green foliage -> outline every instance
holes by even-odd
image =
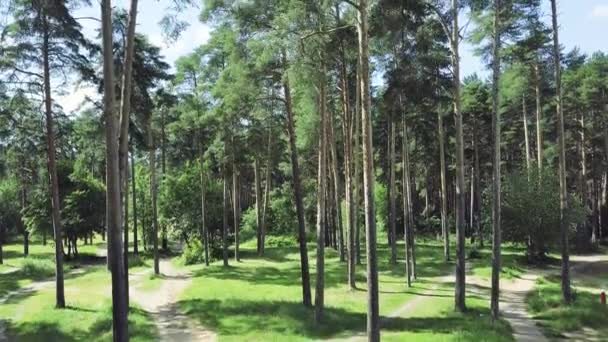
[[[204,249],[202,243],[198,240],[194,240],[187,244],[183,251],[182,255],[180,257],[181,262],[185,265],[191,265],[205,262],[204,261]]]
[[[516,172],[507,176],[504,186],[503,205],[503,228],[505,240],[525,244],[527,248],[529,258],[534,259],[544,257],[545,253],[558,242],[560,234],[559,182],[553,170],[545,169],[540,173],[534,169],[529,172],[525,171]],[[579,199],[574,196],[570,196],[568,209],[564,216],[566,225],[571,229],[574,225],[584,222],[586,213]]]
[[[379,231],[387,231],[388,227],[387,221],[388,217],[388,194],[386,186],[382,183],[377,181],[374,188],[374,199],[376,207],[376,226]]]
[[[266,247],[294,247],[298,245],[298,243],[297,239],[293,236],[267,236],[266,239]]]
[[[21,267],[19,271],[23,277],[36,280],[40,280],[44,279],[49,278],[55,275],[55,265],[53,261],[47,258],[32,258],[28,257],[23,260]]]
[[[20,221],[19,194],[19,185],[15,178],[6,178],[4,179],[0,179],[0,239],[4,239],[8,232],[15,231]]]

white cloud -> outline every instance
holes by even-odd
[[[591,15],[592,17],[601,18],[608,18],[608,5],[596,5],[592,10]]]
[[[73,91],[68,94],[62,95],[56,97],[56,101],[63,109],[67,114],[72,114],[80,108],[87,97],[93,99],[98,99],[99,95],[96,90],[94,86],[86,85],[88,86],[74,87]]]

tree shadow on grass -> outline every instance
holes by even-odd
[[[246,301],[233,299],[229,300],[200,300],[196,299],[179,302],[180,307],[189,315],[206,327],[216,332],[220,335],[259,334],[271,333],[280,334],[291,334],[313,339],[321,339],[364,332],[366,328],[366,314],[348,311],[338,308],[326,307],[324,311],[323,323],[318,325],[313,320],[313,310],[295,302],[277,301]],[[442,313],[439,317],[419,318],[381,317],[382,331],[401,332],[429,332],[450,334],[456,332],[463,333],[467,336],[474,336],[478,333],[510,336],[509,326],[502,323],[492,325],[489,313],[484,310],[470,310],[466,314],[450,313]]]

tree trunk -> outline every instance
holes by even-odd
[[[569,264],[569,250],[568,227],[565,220],[565,216],[568,206],[566,175],[565,138],[561,86],[561,62],[558,32],[557,15],[556,0],[551,0],[552,14],[553,42],[553,52],[555,73],[556,95],[556,109],[558,129],[559,172],[560,188],[560,218],[561,240],[562,268],[561,272],[562,278],[562,288],[563,300],[566,305],[570,305],[571,301],[570,273]]]
[[[261,248],[260,252],[263,256],[265,249],[266,223],[266,215],[269,205],[269,199],[271,186],[272,166],[272,131],[273,130],[269,129],[268,144],[268,149],[266,174],[264,194],[264,200],[262,209],[261,226]]]
[[[543,129],[541,119],[542,121],[542,114],[541,91],[541,79],[540,72],[539,59],[538,55],[537,55],[534,67],[535,81],[535,89],[536,111],[536,132],[537,136],[536,140],[537,146],[537,162],[539,171],[542,170],[543,164]],[[543,172],[539,172],[539,178],[542,173]]]
[[[392,116],[388,119],[390,120],[389,143],[389,215],[389,222],[390,232],[389,230],[391,252],[390,261],[391,264],[396,265],[397,261],[396,224],[396,203],[395,170],[395,144],[396,126],[394,118]]]
[[[44,89],[46,132],[47,157],[52,209],[52,219],[54,231],[55,243],[56,284],[56,308],[65,308],[64,285],[63,256],[63,245],[62,247],[63,231],[61,219],[58,178],[57,174],[54,123],[52,109],[51,86],[50,75],[49,46],[50,34],[47,20],[46,13],[42,13],[44,31],[42,53],[44,68]],[[27,242],[27,235],[25,239]]]
[[[452,60],[454,78],[453,87],[454,97],[453,101],[456,133],[456,236],[457,243],[456,250],[457,257],[456,268],[455,307],[457,311],[464,312],[466,308],[465,299],[466,286],[465,281],[465,204],[464,157],[464,149],[463,134],[462,117],[460,105],[460,86],[459,37],[458,12],[458,0],[452,0],[452,17],[453,23],[451,40]]]
[[[123,259],[121,230],[121,217],[120,194],[121,188],[119,168],[119,160],[117,134],[117,118],[114,111],[114,92],[112,42],[112,29],[111,4],[110,0],[102,0],[101,4],[102,20],[103,60],[104,94],[104,111],[106,131],[106,158],[107,186],[106,190],[108,239],[111,247],[112,302],[113,320],[112,324],[113,330],[113,340],[117,342],[129,341],[128,326],[128,302],[126,284],[124,279],[127,275]]]
[[[501,138],[501,121],[499,107],[500,51],[500,40],[502,31],[500,22],[501,0],[495,0],[494,7],[494,33],[492,70],[493,68],[492,96],[493,116],[492,120],[494,136],[493,184],[492,218],[493,228],[492,263],[491,288],[491,311],[493,319],[497,319],[499,315],[499,281],[501,266],[501,163],[501,150],[500,146]]]
[[[445,150],[445,137],[443,123],[443,115],[438,112],[438,134],[440,161],[441,197],[441,225],[444,248],[444,257],[447,263],[450,259],[449,231],[448,227],[447,196],[446,171]]]
[[[129,182],[128,171],[129,134],[131,90],[133,55],[134,57],[135,34],[138,0],[131,0],[127,28],[127,32],[124,61],[124,71],[122,76],[120,113],[119,118],[120,129],[119,136],[119,161],[120,193],[121,205],[124,211],[121,216],[122,227],[124,234],[124,252],[123,260],[125,264],[125,271],[127,275],[124,280],[126,282],[127,302],[129,297],[128,262],[128,189]]]
[[[165,144],[166,140],[165,133],[165,110],[160,110],[161,118],[161,181],[165,178],[166,172],[166,157]],[[163,222],[161,229],[161,235],[162,239],[161,242],[162,250],[167,251],[168,249],[168,240],[167,236],[166,223]]]
[[[306,233],[303,202],[300,178],[300,171],[298,161],[296,142],[294,116],[291,100],[291,95],[287,68],[288,68],[286,52],[282,50],[282,62],[285,73],[283,79],[283,86],[287,118],[287,127],[289,139],[290,154],[292,170],[292,178],[295,201],[298,223],[298,238],[300,254],[301,272],[302,281],[303,301],[304,306],[308,307],[312,306],[310,286],[310,277],[309,273],[308,256],[306,241]]]
[[[254,162],[254,180],[255,186],[256,208],[256,213],[257,235],[257,251],[258,255],[263,255],[262,238],[262,204],[261,183],[260,166],[259,159],[256,155]]]
[[[524,131],[525,148],[526,168],[529,174],[530,171],[531,165],[530,147],[529,142],[528,123],[527,114],[527,109],[525,95],[522,95],[522,115]]]
[[[138,255],[138,223],[137,199],[136,182],[135,184],[136,176],[134,155],[134,151],[131,151],[131,178],[132,190],[133,206],[132,204],[133,210],[133,250],[135,255]]]
[[[201,231],[200,233],[204,250],[205,265],[209,267],[209,236],[208,229],[206,223],[206,192],[204,172],[203,156],[204,156],[203,148],[202,143],[199,143],[200,147],[200,158],[199,162],[200,172],[201,198]]]
[[[159,275],[159,261],[158,238],[158,229],[157,206],[157,195],[156,172],[156,155],[155,144],[152,129],[152,118],[150,113],[148,125],[148,134],[150,170],[150,187],[151,205],[152,213],[153,235],[152,240],[153,244],[154,262],[154,270],[155,274]]]
[[[328,122],[328,147],[331,159],[331,167],[334,189],[333,189],[335,209],[337,228],[337,245],[339,253],[340,262],[345,262],[344,234],[343,234],[341,202],[340,195],[341,191],[340,184],[340,180],[338,170],[338,157],[337,152],[333,114],[327,113],[326,118]]]
[[[409,161],[408,158],[408,148],[409,143],[407,133],[407,126],[406,119],[404,116],[403,121],[402,157],[403,168],[402,177],[403,216],[404,232],[405,260],[405,265],[407,286],[411,287],[412,278],[411,271],[411,259],[410,246],[411,226],[410,197]]]
[[[356,261],[357,265],[362,265],[361,254],[361,245],[359,217],[360,211],[359,209],[361,201],[360,197],[361,191],[360,185],[362,182],[362,166],[360,142],[361,126],[361,89],[360,85],[361,81],[361,72],[359,60],[357,60],[356,84],[355,98],[356,105],[354,118],[355,122],[354,138],[355,144],[353,156],[354,162],[354,173],[353,210],[354,214],[353,219],[353,224],[355,231],[355,239]]]
[[[484,237],[481,228],[481,209],[482,203],[480,181],[480,168],[479,155],[478,140],[477,129],[478,131],[477,123],[477,119],[474,115],[473,120],[473,138],[474,160],[474,171],[475,193],[475,201],[477,205],[475,209],[475,218],[476,230],[478,238],[478,245],[483,248],[484,245]]]
[[[379,298],[378,285],[378,276],[376,246],[376,228],[374,194],[374,178],[373,155],[372,136],[369,62],[367,0],[359,0],[358,11],[358,33],[359,61],[361,74],[359,87],[361,88],[361,108],[363,148],[364,199],[365,205],[366,239],[367,267],[367,291],[368,297],[367,320],[368,342],[380,342]]]
[[[222,246],[223,264],[226,268],[229,265],[228,260],[229,259],[228,252],[228,240],[227,242],[228,234],[228,223],[229,201],[228,197],[229,195],[229,187],[228,172],[225,161],[222,168],[223,178],[223,215],[222,238]],[[224,155],[226,152],[226,143],[224,140]]]
[[[233,189],[233,220],[235,239],[235,261],[240,261],[239,249],[240,245],[239,236],[240,222],[239,224],[240,208],[240,196],[239,191],[238,172],[236,164],[233,159],[232,185]]]
[[[317,229],[316,267],[315,313],[314,311],[315,323],[319,324],[323,322],[324,293],[324,237],[326,233],[326,223],[325,219],[326,203],[327,157],[327,144],[326,140],[327,134],[327,128],[325,88],[325,80],[323,77],[320,82],[319,91],[319,103],[318,105],[320,117],[319,138],[318,164],[317,215],[316,227]]]

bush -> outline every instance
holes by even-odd
[[[180,258],[182,263],[185,265],[189,265],[196,264],[204,262],[204,249],[200,241],[196,240],[193,240],[185,247],[182,254]]]
[[[265,246],[268,247],[288,247],[297,246],[298,242],[296,238],[292,236],[268,236],[266,237]]]
[[[559,241],[560,233],[560,224],[559,183],[555,173],[547,169],[542,171],[540,182],[538,170],[524,171],[508,175],[505,182],[502,207],[503,213],[504,240],[526,245],[529,261],[535,261],[544,258],[547,251]],[[584,222],[586,214],[581,202],[575,196],[570,196],[568,209],[565,213],[565,223],[570,228],[577,224]]]
[[[33,258],[25,258],[22,263],[22,267],[19,271],[23,277],[28,278],[39,280],[51,277],[55,275],[55,263],[50,260],[45,259]]]

